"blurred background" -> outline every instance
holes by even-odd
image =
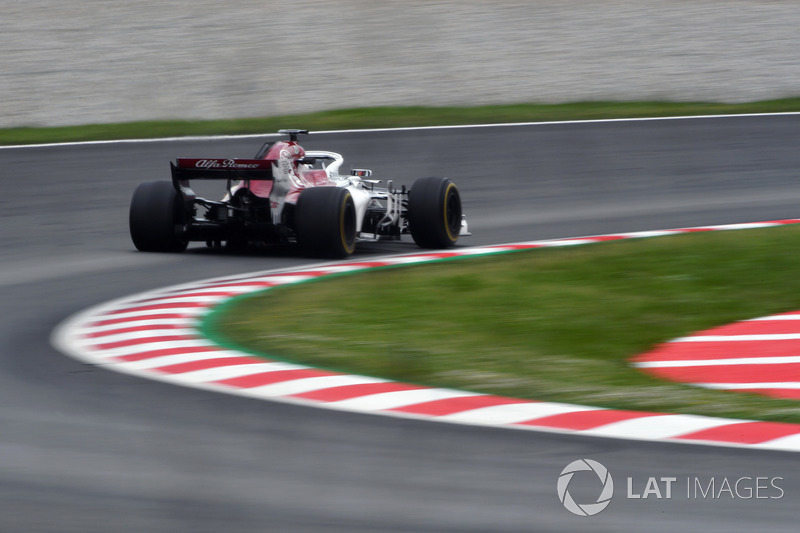
[[[515,432],[342,413],[215,394],[124,375],[67,358],[49,344],[53,329],[68,316],[94,305],[153,288],[251,271],[294,267],[308,261],[291,253],[211,254],[201,246],[184,254],[136,254],[127,232],[131,192],[142,181],[169,178],[168,162],[176,156],[251,157],[262,138],[177,141],[0,148],[0,245],[0,460],[0,531],[34,533],[195,533],[287,531],[475,531],[640,531],[768,531],[796,531],[800,478],[787,455],[746,450],[640,443],[529,432]],[[653,100],[738,102],[800,96],[800,3],[796,0],[540,0],[522,1],[226,0],[0,0],[0,128],[157,120],[259,117],[368,106],[556,103],[583,100]],[[473,233],[469,245],[796,217],[800,196],[797,183],[799,115],[451,130],[360,132],[312,135],[306,148],[340,151],[350,163],[406,184],[423,175],[450,175],[458,180]],[[583,457],[593,457],[613,471],[621,489],[626,476],[696,475],[702,478],[786,475],[786,500],[726,502],[627,505],[621,497],[597,522],[575,522],[558,500],[555,481],[566,464]],[[391,249],[367,248],[360,257],[418,250],[410,241]],[[502,137],[485,157],[473,157],[490,136]]]
[[[549,103],[582,100],[695,100],[735,102],[796,96],[800,85],[800,38],[800,3],[795,1],[707,0],[702,2],[651,0],[605,1],[579,0],[498,1],[470,0],[435,1],[303,0],[280,2],[272,0],[187,1],[117,0],[0,0],[0,127],[65,125],[163,119],[207,119],[270,116],[342,108],[390,105],[469,105],[527,102]]]

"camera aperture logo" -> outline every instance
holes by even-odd
[[[613,496],[614,487],[612,478],[606,467],[596,461],[589,459],[579,459],[566,466],[562,471],[558,479],[557,488],[559,499],[566,509],[576,515],[586,517],[598,514],[608,506]],[[576,472],[591,471],[595,473],[602,484],[602,490],[594,503],[578,503],[574,500],[569,491],[569,485]]]
[[[628,501],[635,502],[651,499],[666,502],[676,498],[699,502],[718,500],[781,500],[785,495],[782,476],[746,475],[735,478],[729,475],[724,477],[695,475],[683,476],[641,475],[634,477],[628,475],[626,497]],[[597,515],[609,505],[614,495],[614,484],[611,474],[605,466],[593,459],[578,459],[567,465],[558,476],[557,493],[561,504],[570,512],[578,516],[587,517]]]

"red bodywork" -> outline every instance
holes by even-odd
[[[302,190],[309,187],[326,186],[332,186],[336,185],[328,177],[324,170],[310,168],[299,162],[305,155],[305,150],[295,141],[280,141],[271,146],[264,156],[264,160],[271,161],[274,166],[274,180],[267,181],[261,180],[252,180],[249,184],[250,189],[257,197],[269,198],[275,182],[285,175],[289,175],[289,190],[285,197],[285,201],[292,204],[296,202]]]
[[[330,179],[325,170],[312,168],[301,162],[306,152],[296,141],[281,141],[273,144],[260,159],[200,159],[178,158],[176,168],[178,173],[192,178],[215,177],[223,177],[226,171],[237,172],[240,177],[242,172],[248,173],[248,179],[239,180],[238,188],[249,188],[254,195],[263,198],[271,198],[273,203],[282,198],[285,203],[295,204],[301,191],[307,188],[325,186],[337,186]]]

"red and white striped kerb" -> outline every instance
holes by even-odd
[[[67,319],[53,334],[53,345],[76,359],[108,369],[185,386],[260,399],[297,403],[316,407],[454,423],[652,441],[663,441],[800,451],[800,425],[677,414],[618,410],[506,397],[401,383],[373,377],[340,373],[244,354],[216,344],[201,334],[200,325],[211,309],[237,296],[324,276],[391,266],[420,264],[446,259],[548,247],[556,247],[695,232],[761,228],[800,223],[799,219],[754,223],[677,229],[495,245],[298,267],[290,270],[251,273],[163,288],[96,306]],[[765,391],[774,395],[797,397],[798,382],[786,383],[786,369],[797,372],[800,354],[792,348],[800,342],[800,312],[746,322],[667,343],[636,359],[635,365],[663,377],[719,388]]]

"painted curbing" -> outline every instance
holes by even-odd
[[[800,223],[800,219],[676,229],[495,245],[308,266],[279,271],[258,272],[201,281],[159,289],[115,300],[86,310],[66,320],[53,332],[53,345],[75,359],[120,372],[179,385],[265,400],[280,401],[331,409],[472,425],[553,432],[615,438],[800,451],[800,425],[691,415],[616,410],[587,406],[518,399],[457,390],[407,384],[374,377],[347,374],[262,358],[223,347],[204,337],[200,330],[203,319],[212,309],[234,297],[330,275],[358,272],[381,267],[417,264],[469,256],[476,256],[547,247],[566,246],[694,232],[761,228]],[[651,361],[645,358],[637,360],[637,365]],[[696,344],[674,341],[669,344]]]
[[[777,398],[800,400],[800,310],[746,320],[700,332],[689,336],[672,340],[634,359],[634,366],[659,378],[686,383],[705,388],[755,393]]]

